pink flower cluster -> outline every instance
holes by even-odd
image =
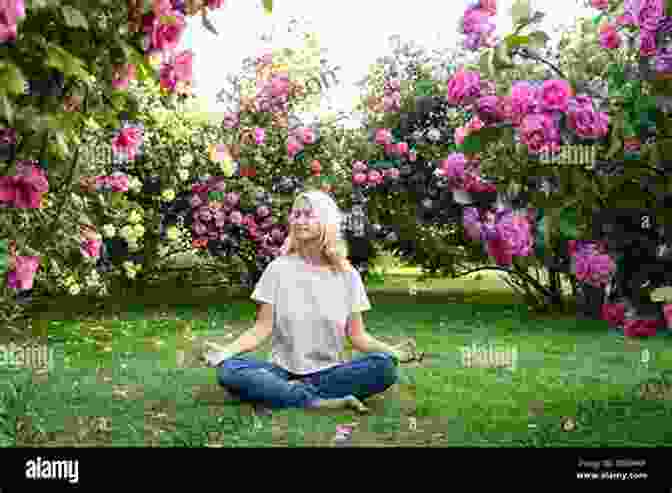
[[[386,155],[395,157],[409,154],[409,147],[406,142],[392,143],[392,134],[390,130],[381,127],[374,132],[374,141],[376,144],[383,145]]]
[[[595,111],[592,99],[587,96],[577,96],[570,100],[570,104],[567,116],[567,120],[569,128],[582,138],[597,138],[606,136],[608,132],[609,118],[608,113]]]
[[[288,75],[284,74],[277,74],[272,76],[269,80],[257,80],[257,91],[255,101],[255,107],[257,111],[279,113],[283,113],[288,111],[288,106],[290,87],[290,81]]]
[[[160,70],[160,85],[163,89],[180,94],[189,95],[193,76],[193,52],[190,50],[186,50],[178,54],[171,55],[167,62],[163,64]]]
[[[96,192],[97,191],[128,192],[129,186],[130,181],[128,176],[120,172],[116,172],[111,175],[106,176],[102,175],[95,177],[94,182]]]
[[[369,170],[366,164],[360,161],[353,162],[352,171],[352,180],[355,185],[363,185],[367,184],[371,186],[381,185],[384,181],[386,177],[391,180],[397,180],[400,175],[399,169],[394,167],[385,169],[381,171],[375,170],[376,169]]]
[[[655,56],[657,51],[656,40],[656,34],[660,24],[665,15],[665,2],[661,0],[625,0],[624,5],[624,14],[618,17],[614,23],[609,23],[600,27],[600,44],[603,48],[610,49],[617,48],[622,43],[615,26],[633,25],[640,29],[640,56]],[[608,0],[591,0],[591,6],[604,12],[608,10],[609,4]]]
[[[23,209],[27,208],[34,209],[40,208],[43,194],[49,191],[49,184],[45,171],[41,168],[33,161],[22,161],[17,164],[18,175],[0,177],[0,203],[14,207]]]
[[[450,105],[466,105],[474,102],[481,95],[481,81],[479,72],[460,69],[454,74],[448,82],[447,100]]]
[[[464,154],[460,153],[452,153],[441,164],[441,166],[438,170],[437,174],[448,179],[450,184],[453,189],[460,189],[470,193],[489,192],[496,192],[495,184],[491,184],[484,181],[479,174],[478,162],[474,160],[468,160]]]
[[[384,111],[388,112],[389,111],[396,112],[400,110],[401,106],[401,102],[400,83],[399,79],[392,79],[385,82],[384,88],[383,105]]]
[[[17,36],[17,27],[19,19],[25,18],[26,13],[24,0],[0,0],[0,44],[16,40]]]
[[[469,6],[462,16],[460,24],[460,32],[466,36],[462,46],[467,50],[475,51],[484,46],[491,47],[495,45],[496,41],[494,34],[496,28],[495,24],[491,22],[491,18],[496,15],[496,0],[480,0],[473,5]]]
[[[222,191],[225,183],[222,178],[211,178],[207,182],[198,184],[192,186],[192,196],[190,200],[193,216],[192,231],[196,242],[207,242],[207,240],[223,240],[226,235],[224,231],[227,224],[232,224],[244,227],[251,239],[257,243],[258,251],[261,255],[277,256],[286,235],[271,214],[270,209],[266,206],[258,206],[254,214],[243,214],[238,208],[240,200],[240,194],[236,192],[229,192],[224,195],[224,199],[222,204],[209,202],[208,192],[215,191]]]
[[[80,244],[80,251],[83,256],[87,258],[95,259],[99,258],[102,245],[102,240],[95,238],[88,238],[82,240]]]
[[[599,288],[606,286],[616,269],[616,265],[609,255],[601,251],[599,245],[592,243],[588,243],[582,248],[578,248],[576,242],[570,242],[569,252],[572,258],[572,271],[578,280]]]
[[[143,140],[143,130],[139,126],[127,124],[119,130],[112,141],[112,149],[115,154],[120,155],[126,158],[130,161],[134,160],[139,150]]]
[[[287,140],[287,150],[288,156],[291,160],[300,152],[304,149],[304,146],[314,144],[317,140],[317,134],[312,128],[306,127],[298,127],[289,133]]]
[[[7,275],[7,287],[11,289],[20,290],[28,290],[33,288],[34,278],[40,263],[40,256],[14,256],[15,266]]]
[[[495,211],[481,211],[476,208],[470,207],[463,210],[463,223],[467,237],[473,241],[485,241],[487,254],[494,258],[498,266],[511,266],[513,256],[529,256],[532,252],[534,242],[532,234],[532,224],[528,211],[521,212],[502,209]]]

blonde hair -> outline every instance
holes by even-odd
[[[323,243],[330,229],[335,230],[336,239],[333,253],[322,252],[333,272],[347,272],[353,269],[348,259],[348,250],[347,241],[343,238],[342,231],[343,216],[337,204],[327,193],[315,190],[301,193],[296,197],[292,208],[296,207],[297,203],[302,200],[307,201],[319,217],[320,237],[320,242]],[[281,255],[290,255],[300,253],[300,242],[294,234],[294,225],[290,224],[288,236],[281,250]]]

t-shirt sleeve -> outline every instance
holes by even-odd
[[[351,283],[352,288],[351,295],[352,304],[350,312],[363,312],[371,309],[371,305],[363,282],[360,274],[357,269],[353,268],[352,271],[352,279]]]
[[[278,280],[279,280],[278,274],[278,267],[277,262],[273,262],[267,266],[257,283],[251,295],[252,300],[262,303],[275,304]]]

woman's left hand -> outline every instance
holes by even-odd
[[[424,352],[418,352],[414,339],[410,339],[398,345],[393,347],[393,354],[397,360],[401,363],[407,363],[415,361],[420,362],[424,356]]]

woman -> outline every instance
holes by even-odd
[[[341,214],[334,200],[324,192],[315,191],[299,194],[290,212],[289,235],[278,257],[268,265],[250,297],[259,304],[256,325],[226,347],[206,342],[211,350],[204,355],[208,365],[217,367],[218,382],[228,391],[241,399],[268,408],[352,408],[360,412],[369,411],[361,401],[371,396],[383,392],[397,381],[397,363],[416,359],[412,347],[390,346],[371,337],[365,330],[360,313],[371,308],[360,274],[346,259],[345,243],[340,234]],[[271,363],[237,356],[255,349],[272,334],[272,354]],[[350,338],[353,348],[368,355],[360,359],[344,362],[340,357],[346,335]]]

